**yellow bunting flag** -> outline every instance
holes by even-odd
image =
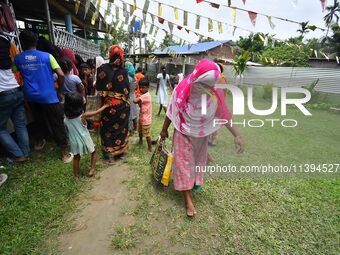
[[[96,12],[94,12],[91,19],[91,25],[95,25],[96,19]]]
[[[208,32],[212,32],[213,30],[213,22],[211,18],[208,18]]]
[[[174,9],[174,15],[176,20],[180,19],[179,18],[178,10],[175,6]]]
[[[271,16],[267,16],[268,21],[270,26],[272,30],[275,29],[275,25],[272,21],[272,17]]]
[[[75,3],[75,12],[76,16],[79,10],[80,2],[80,0],[76,0]]]
[[[222,22],[219,21],[218,24],[218,30],[219,34],[222,34],[223,32]]]
[[[162,7],[161,3],[158,3],[158,16],[160,16],[161,18],[162,14]]]
[[[233,23],[236,23],[236,8],[234,7],[233,6],[232,11]]]

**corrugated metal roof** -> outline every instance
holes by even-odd
[[[331,93],[340,94],[340,69],[336,68],[315,68],[293,67],[248,67],[243,75],[243,83],[247,85],[263,85],[272,83],[275,87],[301,87],[309,85],[317,80],[319,80],[315,88],[316,91]],[[237,84],[239,81],[235,77],[234,73],[231,66],[225,66],[225,74],[228,80],[232,84]]]
[[[209,50],[217,47],[227,43],[231,42],[231,40],[226,40],[222,41],[217,41],[207,42],[192,44],[190,48],[189,49],[189,45],[177,46],[179,45],[167,47],[162,51],[161,49],[157,49],[153,54],[157,55],[158,54],[166,54],[171,52],[177,54],[195,54],[208,51]]]

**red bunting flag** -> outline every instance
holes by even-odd
[[[197,3],[200,3],[204,1],[205,0],[196,0]]]
[[[256,23],[257,13],[250,11],[248,11],[248,14],[251,21],[254,27],[255,27]]]
[[[163,18],[159,17],[158,18],[158,22],[162,24],[163,24],[165,20]]]
[[[177,25],[178,30],[182,30],[183,27],[178,25],[178,27]]]
[[[325,7],[327,2],[327,0],[320,0],[322,7],[322,11],[324,12],[325,11]]]
[[[242,0],[245,6],[246,3],[246,0]]]

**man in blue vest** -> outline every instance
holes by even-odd
[[[25,30],[20,33],[19,39],[24,50],[25,51],[15,57],[14,61],[15,65],[21,73],[24,81],[23,89],[25,98],[28,102],[33,114],[34,120],[36,124],[36,138],[35,149],[39,150],[43,148],[46,142],[44,138],[47,130],[52,135],[62,152],[62,160],[66,163],[72,162],[73,155],[68,152],[67,145],[67,136],[64,124],[64,115],[62,106],[59,101],[61,94],[62,88],[64,84],[64,75],[56,60],[51,54],[36,50],[37,38],[33,31]],[[58,79],[58,86],[57,90],[55,89],[53,76],[56,72]]]

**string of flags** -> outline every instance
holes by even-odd
[[[101,0],[87,0],[83,1],[77,0],[73,0],[74,2],[75,13],[78,13],[80,5],[84,5],[85,9],[85,18],[91,4],[96,7],[91,19],[91,24],[94,25],[99,16],[99,9],[104,9],[104,19],[99,20],[99,26],[101,26],[101,22],[106,20],[110,15],[115,16],[112,12],[112,7],[115,7],[116,22],[113,18],[109,28],[107,22],[105,22],[107,30],[112,30],[112,26],[118,27],[119,23],[121,28],[125,25],[133,24],[136,18],[140,18],[133,13],[138,9],[142,10],[143,15],[142,22],[152,24],[148,28],[150,36],[154,33],[153,37],[156,37],[159,30],[163,30],[165,34],[169,34],[179,39],[183,45],[187,40],[172,34],[175,25],[179,31],[185,28],[187,33],[192,32],[201,39],[207,36],[195,31],[191,30],[187,27],[188,23],[188,13],[193,13],[177,7],[162,3],[154,0],[158,6],[157,15],[153,14],[149,12],[150,0],[145,0],[143,8],[137,7],[136,0],[133,0],[133,4],[126,3],[126,1],[120,0],[123,7],[120,7],[114,3],[114,0],[107,0],[108,4],[105,10],[101,5]],[[244,30],[248,32],[253,32],[249,30],[204,16],[193,14],[196,15],[195,29],[200,30],[201,17],[208,18],[208,31],[210,32],[214,31],[214,20],[216,22],[218,34],[223,34],[223,24],[226,24],[227,26],[232,28],[232,34],[235,34],[236,29]],[[272,29],[275,29],[275,25],[272,20],[274,18],[279,19],[283,18],[276,17],[254,12],[231,6],[231,1],[228,1],[228,7],[232,8],[233,12],[235,12],[235,18],[234,25],[236,22],[236,10],[247,11],[252,24],[255,28],[257,16],[260,15],[266,16],[269,24]],[[173,8],[175,21],[179,21],[179,10],[183,11],[183,24],[176,23],[163,18],[162,16],[164,12],[163,5],[166,5]],[[167,20],[168,31],[155,25],[154,20],[156,17],[161,25]],[[125,18],[125,22],[119,19],[120,13],[119,9],[122,9],[122,13]],[[262,39],[264,45],[268,45],[268,38],[267,36]],[[323,8],[326,6],[327,0],[320,0]],[[146,22],[146,17],[149,14],[153,22]],[[310,24],[309,28],[314,30],[319,27]],[[216,4],[211,6],[218,9],[220,4]],[[246,4],[246,0],[242,0],[244,5]],[[196,1],[199,2],[211,2],[209,1]],[[296,23],[295,21],[285,20],[287,21]],[[144,28],[146,31],[147,27],[145,24]],[[297,0],[293,0],[297,5]],[[153,38],[153,42],[158,41]],[[129,12],[127,11],[129,6]]]
[[[198,3],[204,2],[208,3],[215,8],[219,8],[221,6],[232,9],[232,13],[233,23],[236,23],[236,10],[240,11],[247,12],[251,21],[252,24],[256,23],[256,16],[260,15],[262,16],[274,18],[283,21],[293,23],[300,25],[302,23],[300,22],[280,17],[274,16],[269,15],[244,9],[239,7],[233,6],[231,5],[231,1],[228,1],[228,5],[224,4],[217,4],[213,2],[210,0],[203,0],[205,1],[201,1]],[[327,1],[328,0],[320,0],[322,7],[323,11],[324,11]],[[298,0],[292,0],[292,2],[295,8],[297,6]],[[325,29],[320,27],[315,27],[318,29],[325,31]],[[246,0],[243,0],[244,5],[246,4]]]

